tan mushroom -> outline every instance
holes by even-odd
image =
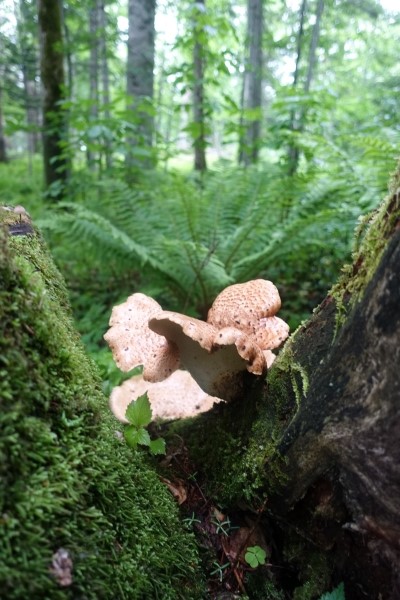
[[[241,284],[236,284],[225,289],[215,300],[209,312],[206,322],[177,313],[162,310],[158,303],[142,294],[134,294],[124,303],[114,308],[110,322],[111,328],[104,337],[108,341],[117,364],[121,369],[127,371],[138,365],[144,365],[143,378],[147,381],[155,382],[164,380],[182,364],[205,393],[227,400],[238,397],[243,389],[245,371],[261,376],[272,363],[275,357],[271,350],[278,347],[288,335],[289,329],[286,323],[274,315],[281,306],[279,294],[273,283],[263,280],[256,280]]]
[[[241,389],[243,381],[243,373],[247,367],[246,360],[238,353],[234,340],[227,344],[216,342],[218,332],[212,325],[194,318],[168,311],[164,311],[149,319],[149,325],[150,329],[172,342],[178,347],[180,359],[182,366],[187,369],[198,384],[207,394],[228,400],[238,395],[239,388]]]
[[[178,368],[169,378],[162,382],[152,383],[144,380],[142,375],[138,374],[126,381],[120,386],[114,388],[110,397],[110,408],[117,419],[124,423],[128,422],[124,415],[130,402],[147,392],[151,406],[153,419],[161,418],[166,420],[191,417],[199,413],[211,409],[215,402],[221,402],[219,398],[208,396],[197,384],[188,372]]]
[[[231,285],[218,295],[208,313],[207,322],[219,329],[226,327],[234,327],[245,333],[262,350],[269,350],[279,347],[289,334],[289,327],[283,320],[275,316],[281,306],[281,302],[278,290],[272,282],[266,280],[258,279],[244,283]]]
[[[154,382],[163,380],[179,367],[179,356],[177,347],[166,339],[152,332],[148,326],[148,320],[155,315],[162,312],[162,308],[155,300],[141,293],[132,294],[124,303],[113,307],[110,323],[110,328],[104,337],[111,349],[117,366],[123,371],[127,372],[143,364],[143,375],[146,380]]]

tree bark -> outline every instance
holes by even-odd
[[[262,0],[248,0],[247,7],[247,34],[248,56],[245,67],[243,87],[243,110],[259,110],[261,114],[262,104],[262,82],[263,60],[262,44],[263,30],[263,4]],[[261,127],[261,115],[249,119],[245,117],[243,121],[245,131],[240,141],[239,163],[247,165],[257,162],[259,151]]]
[[[153,141],[154,119],[152,115],[152,104],[154,92],[154,63],[155,41],[155,0],[129,0],[128,11],[129,21],[128,44],[127,81],[127,94],[131,99],[131,103],[128,108],[132,113],[134,128],[134,135],[128,137],[128,145],[126,157],[128,167],[137,167],[148,168],[152,166],[151,151]],[[145,150],[146,155],[141,158],[135,152],[135,146]]]
[[[199,20],[199,16],[201,16],[205,9],[205,0],[201,0],[195,3],[193,11],[194,29],[193,68],[194,77],[193,88],[193,120],[196,129],[194,139],[194,166],[195,170],[201,173],[205,172],[207,168],[206,155],[205,109],[204,82],[205,60],[203,43],[201,39],[201,35],[203,28]],[[198,9],[197,4],[203,8]]]
[[[387,238],[387,246],[370,281],[361,297],[349,314],[340,332],[336,330],[337,305],[333,296],[329,296],[313,319],[301,329],[293,344],[293,359],[309,377],[308,388],[293,419],[285,430],[277,449],[286,462],[285,474],[288,480],[271,501],[277,516],[298,527],[318,549],[328,552],[333,563],[346,583],[346,598],[400,598],[400,517],[399,504],[400,482],[400,414],[399,409],[400,387],[400,277],[398,267],[400,259],[400,231],[397,225],[400,215],[399,194],[395,192],[389,204],[388,220],[392,219],[391,231],[375,230]],[[362,252],[353,268],[356,278],[360,262],[366,258]],[[308,521],[301,526],[299,521],[304,510],[308,513]]]
[[[61,104],[64,97],[64,79],[61,17],[59,3],[52,0],[38,0],[38,16],[41,41],[41,76],[43,91],[43,151],[45,182],[47,188],[53,187],[50,195],[56,200],[61,199],[64,185],[66,181],[68,163],[62,146],[64,130],[64,113]]]

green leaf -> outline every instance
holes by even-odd
[[[149,446],[150,451],[153,455],[164,454],[166,453],[166,447],[165,440],[162,438],[158,438],[158,439],[150,441]]]
[[[150,438],[148,431],[144,428],[140,428],[137,430],[138,442],[139,444],[143,445],[150,446],[151,441]]]
[[[137,444],[138,444],[137,435],[137,428],[131,425],[124,429],[124,436],[127,443],[130,447],[135,448],[136,448]]]
[[[331,592],[326,593],[321,596],[319,600],[345,600],[345,596],[344,585],[342,581],[338,587]]]
[[[129,446],[133,448],[136,448],[138,444],[143,445],[150,446],[150,437],[146,429],[142,428],[138,428],[133,425],[130,425],[125,429],[124,434],[125,439]]]
[[[137,428],[146,427],[151,421],[152,414],[149,400],[148,399],[147,392],[143,395],[136,399],[138,400],[132,401],[128,406],[125,415],[128,421]]]
[[[245,555],[245,559],[248,564],[253,568],[255,568],[261,565],[265,564],[266,557],[267,555],[265,550],[259,546],[254,546],[252,547],[248,547]]]

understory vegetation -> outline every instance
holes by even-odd
[[[283,301],[281,313],[294,330],[320,302],[350,256],[355,228],[361,217],[375,208],[386,192],[387,175],[395,166],[395,146],[374,138],[364,139],[362,150],[358,136],[348,138],[349,153],[332,156],[325,147],[326,157],[318,150],[318,159],[290,179],[278,163],[268,163],[245,169],[218,162],[200,179],[178,170],[168,172],[154,171],[132,186],[110,175],[98,180],[85,170],[77,171],[72,179],[66,201],[51,206],[41,195],[39,177],[30,178],[22,161],[0,167],[0,190],[9,203],[26,205],[49,243],[54,257],[66,279],[78,327],[89,350],[101,367],[107,390],[118,381],[119,376],[102,341],[112,306],[137,290],[146,293],[159,301],[163,307],[204,318],[215,296],[227,285],[259,277],[270,279],[278,285]]]

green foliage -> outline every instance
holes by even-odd
[[[252,546],[247,548],[245,555],[245,560],[252,568],[256,568],[261,565],[265,564],[267,554],[265,550],[259,546]]]
[[[324,594],[320,597],[320,600],[345,600],[345,593],[343,581],[340,585],[331,592],[328,592]]]
[[[124,431],[124,437],[129,446],[136,449],[138,445],[147,446],[153,455],[161,454],[165,454],[165,441],[161,438],[152,441],[146,427],[151,423],[152,413],[151,408],[147,393],[146,393],[130,403],[127,408],[125,415],[130,424]]]
[[[150,180],[144,180],[131,187],[118,180],[93,180],[87,173],[77,174],[70,190],[71,201],[45,214],[38,222],[45,232],[60,266],[68,281],[81,331],[94,352],[106,329],[111,306],[137,289],[157,298],[164,307],[204,317],[215,296],[227,285],[261,276],[276,282],[283,298],[283,315],[294,329],[323,298],[350,253],[353,229],[361,213],[374,207],[384,193],[386,182],[384,175],[394,164],[395,147],[370,136],[360,152],[360,138],[356,135],[347,136],[347,150],[338,151],[338,146],[314,135],[313,157],[292,179],[288,179],[284,168],[275,162],[264,163],[264,169],[233,169],[224,163],[205,177],[201,188],[192,180],[176,173],[164,174],[153,172]]]

